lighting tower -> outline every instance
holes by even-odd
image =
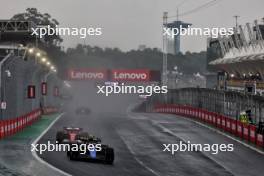
[[[167,27],[171,29],[176,28],[178,29],[179,32],[182,27],[182,29],[185,28],[189,28],[189,26],[193,25],[189,23],[186,23],[177,19],[177,20],[171,23],[169,23],[168,22]],[[179,54],[180,52],[180,34],[178,34],[174,36],[174,52],[175,54]]]
[[[163,63],[162,78],[162,85],[167,86],[168,79],[167,76],[167,47],[168,43],[167,39],[167,35],[163,35]],[[166,28],[167,27],[168,13],[169,12],[164,12],[163,15],[163,28]]]

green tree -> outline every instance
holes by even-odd
[[[41,13],[35,8],[27,8],[25,12],[16,14],[11,18],[11,20],[26,21],[30,21],[34,23],[36,25],[45,25],[45,26],[49,25],[53,28],[60,24],[59,23],[56,19],[52,18],[50,14],[46,13]],[[45,38],[45,40],[48,44],[58,46],[63,40],[60,36],[56,35],[46,35]]]

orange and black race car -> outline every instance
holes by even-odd
[[[64,127],[62,131],[58,131],[56,135],[56,140],[59,144],[62,143],[70,143],[74,142],[78,140],[89,140],[101,142],[101,139],[89,134],[88,132],[83,132],[83,130],[82,128],[70,127]]]

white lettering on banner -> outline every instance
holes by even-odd
[[[260,134],[258,134],[257,137],[258,141],[263,141],[263,136]]]
[[[244,128],[244,134],[248,134],[248,129],[246,128]]]
[[[147,79],[147,75],[144,73],[120,73],[114,72],[114,79],[125,79],[140,80],[145,80]]]
[[[7,107],[6,102],[1,102],[1,109],[5,110]]]
[[[250,131],[250,137],[255,138],[255,131],[251,130]]]
[[[98,72],[94,71],[96,72],[89,71],[91,72],[87,71],[71,71],[70,74],[70,78],[73,79],[103,79],[105,78],[105,74],[102,72]]]
[[[150,71],[145,69],[138,70],[134,69],[136,70],[131,69],[133,70],[112,70],[112,76],[111,76],[114,81],[122,81],[120,80],[125,81],[149,81],[150,77]]]

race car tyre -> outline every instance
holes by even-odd
[[[87,132],[81,132],[79,135],[79,136],[84,137],[89,137],[89,133]]]
[[[64,141],[64,133],[62,131],[58,131],[60,132],[57,132],[56,137],[56,142],[57,140],[59,144],[62,143],[63,139]]]
[[[88,140],[89,138],[89,134],[87,132],[83,132],[79,134],[78,133],[77,139],[81,139],[80,140],[84,139]]]
[[[75,152],[70,151],[69,154],[70,161],[71,160],[77,160],[78,158],[78,154],[79,153]]]
[[[106,159],[105,160],[106,164],[111,164],[112,165],[114,161],[114,149],[112,148],[106,148]]]

